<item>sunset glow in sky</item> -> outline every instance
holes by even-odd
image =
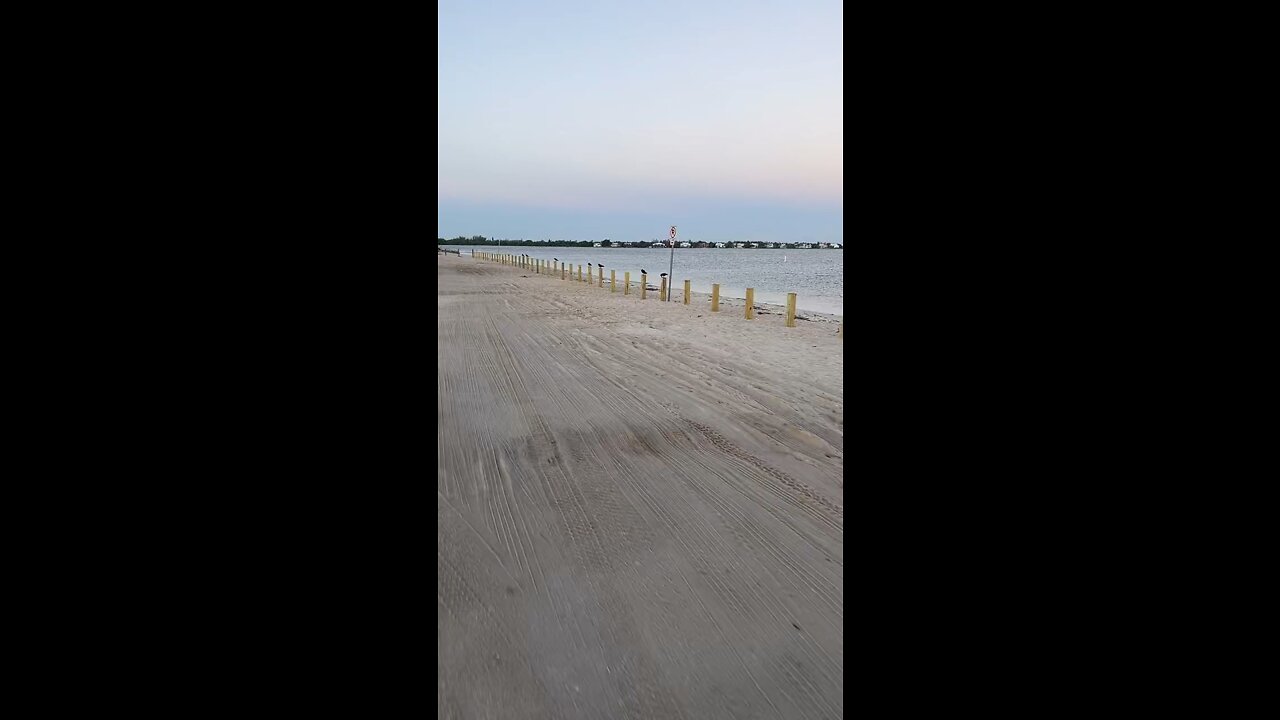
[[[439,1],[438,234],[522,238],[646,240],[663,236],[674,223],[683,238],[843,241],[843,4],[826,0],[703,2],[443,0]]]

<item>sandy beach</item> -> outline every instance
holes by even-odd
[[[699,294],[685,307],[678,285],[669,304],[631,292],[599,287],[464,256],[438,254],[438,713],[440,717],[618,718],[842,718],[843,714],[843,337],[837,334],[841,317],[804,312],[794,328],[784,327],[783,308],[756,304],[766,312],[746,321],[741,300],[721,301],[722,312],[710,313],[709,295]]]

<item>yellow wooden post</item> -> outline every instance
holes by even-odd
[[[646,299],[647,291],[647,274],[642,273],[640,277],[641,277],[641,298],[642,300]]]
[[[683,304],[687,305],[690,304],[690,280],[685,278],[684,283],[684,289]]]
[[[660,301],[667,299],[667,294],[666,290],[667,286],[667,278],[663,276],[660,283]]]
[[[719,312],[719,294],[720,284],[713,284],[712,288],[711,311],[714,312]]]
[[[745,319],[752,319],[753,317],[754,288],[746,288],[746,300]]]
[[[624,295],[629,294],[630,284],[630,272],[625,270],[624,275]]]
[[[611,293],[616,292],[616,270],[611,269],[610,271]]]
[[[583,281],[582,272],[582,267],[580,264],[577,266],[578,270],[578,281],[581,282]]]
[[[603,288],[603,268],[598,268],[598,287]]]
[[[786,327],[795,327],[796,302],[797,294],[793,292],[787,294]]]
[[[565,271],[565,264],[561,261],[560,266],[562,280],[566,280]]]

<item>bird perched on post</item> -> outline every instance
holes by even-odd
[[[660,277],[667,277],[667,273],[662,273],[661,272]]]
[[[642,268],[641,271],[642,274],[648,274],[646,270]]]

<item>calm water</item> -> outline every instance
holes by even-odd
[[[690,279],[692,291],[710,293],[712,283],[720,283],[721,297],[744,298],[746,287],[754,287],[756,302],[785,304],[787,292],[796,292],[798,309],[843,315],[843,266],[844,250],[722,249],[676,248],[674,257],[675,299],[681,290],[684,279]],[[648,271],[650,284],[659,285],[659,273],[667,272],[671,253],[669,248],[634,249],[562,247],[540,248],[536,246],[492,247],[444,246],[449,249],[459,249],[467,257],[471,250],[523,254],[550,261],[554,258],[577,265],[603,263],[606,272],[616,269],[618,281],[622,281],[624,271],[630,271],[632,282],[638,282],[641,268]]]

